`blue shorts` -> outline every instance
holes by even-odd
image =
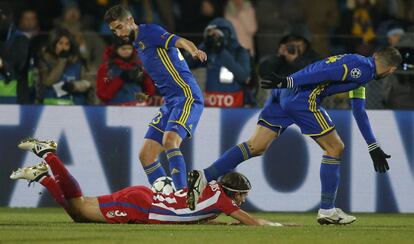
[[[335,127],[331,119],[324,108],[320,106],[320,99],[318,96],[323,89],[324,88],[319,86],[314,89],[307,91],[302,91],[291,89],[273,90],[271,95],[268,99],[259,117],[258,124],[273,130],[279,134],[292,124],[296,124],[301,130],[302,134],[314,137],[322,136],[332,131]]]
[[[155,116],[149,124],[149,128],[144,138],[155,140],[162,145],[162,141],[163,137],[165,131],[172,131],[177,132],[182,139],[185,139],[187,136],[191,138],[192,133],[194,132],[196,128],[204,107],[202,99],[197,99],[182,97],[178,97],[172,99],[167,103],[161,106],[159,110]]]

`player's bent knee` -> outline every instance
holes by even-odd
[[[248,140],[246,143],[248,144],[250,152],[250,155],[253,157],[260,156],[264,154],[264,153],[267,149],[267,145],[263,143],[257,143],[256,141],[252,140]]]
[[[81,217],[82,216],[74,215],[70,215],[70,216],[74,222],[79,223],[84,223],[87,221]]]
[[[85,222],[85,219],[82,213],[82,212],[81,208],[76,206],[77,207],[73,206],[69,208],[68,213],[70,217],[71,217],[74,222],[79,223]]]
[[[168,132],[164,134],[163,141],[163,145],[166,149],[170,149],[177,148],[180,146],[181,140],[180,136],[177,133],[173,132]]]
[[[256,150],[252,151],[251,156],[253,157],[260,156],[264,154],[266,150],[264,149],[260,149],[262,150]]]
[[[139,154],[139,159],[140,161],[144,166],[149,164],[153,162],[157,159],[157,155],[154,156],[151,152],[152,151],[142,149]]]

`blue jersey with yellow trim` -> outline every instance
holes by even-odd
[[[303,69],[295,73],[290,76],[299,90],[306,91],[313,90],[317,87],[323,85],[324,89],[320,92],[319,96],[322,97],[353,90],[364,85],[375,77],[376,72],[374,58],[372,57],[366,57],[355,54],[343,54],[341,55],[332,56],[309,65]]]
[[[195,99],[202,99],[202,95],[197,83],[194,78],[186,62],[180,52],[175,46],[176,41],[180,38],[176,35],[168,32],[160,26],[155,24],[140,24],[138,27],[138,35],[134,43],[144,67],[154,81],[161,94],[165,99],[167,103],[176,97],[185,97]]]
[[[294,87],[290,89],[272,89],[272,95],[266,103],[259,118],[258,124],[266,127],[278,133],[282,132],[293,123],[299,126],[303,134],[315,137],[324,135],[335,128],[334,124],[325,110],[320,104],[322,97],[348,91],[351,100],[353,115],[364,138],[368,145],[372,145],[377,141],[370,126],[369,120],[365,110],[365,84],[375,78],[376,72],[375,62],[373,57],[365,57],[354,54],[345,54],[327,58],[321,61],[316,62],[293,74],[289,77],[293,80]]]

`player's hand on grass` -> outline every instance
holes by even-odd
[[[269,89],[288,88],[292,88],[293,86],[293,79],[290,77],[281,76],[277,74],[273,73],[270,74],[263,77],[262,78],[261,84],[261,88],[265,89]]]
[[[375,171],[380,173],[384,173],[389,170],[389,166],[387,160],[389,158],[391,158],[391,156],[387,154],[382,150],[378,144],[379,143],[373,143],[368,146],[370,155],[373,161]]]
[[[203,62],[207,61],[207,54],[203,51],[199,49],[197,50],[196,51],[192,53],[192,57],[195,59],[199,60],[199,61]]]
[[[266,225],[276,227],[283,227],[284,225],[280,223],[276,222],[270,222]]]
[[[257,219],[257,220],[259,224],[259,225],[264,226],[268,226],[281,227],[285,225],[282,224],[277,222],[273,222],[263,219]]]

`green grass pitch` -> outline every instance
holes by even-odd
[[[164,244],[177,243],[203,244],[208,243],[298,243],[347,243],[351,244],[360,243],[390,243],[394,244],[407,243],[414,243],[414,214],[356,214],[358,220],[350,226],[321,226],[315,222],[315,213],[255,213],[256,216],[283,223],[295,223],[301,225],[300,227],[259,227],[237,226],[207,225],[139,225],[125,224],[121,225],[99,224],[80,224],[72,222],[60,208],[24,209],[0,208],[0,243],[118,243],[160,243]],[[232,221],[227,217],[220,217],[218,221]]]

